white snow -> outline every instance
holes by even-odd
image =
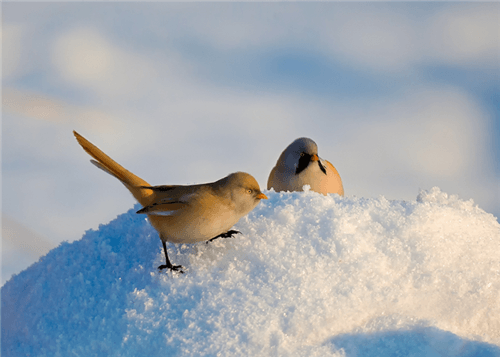
[[[500,226],[494,217],[470,202],[434,188],[419,194],[416,201],[390,201],[383,197],[372,199],[320,195],[313,192],[280,193],[266,192],[268,198],[235,226],[244,235],[193,245],[167,245],[171,262],[185,266],[185,274],[158,272],[156,267],[164,262],[160,240],[143,215],[134,214],[139,205],[96,231],[88,231],[79,241],[61,244],[29,268],[15,276],[2,287],[2,356],[364,356],[500,356]]]

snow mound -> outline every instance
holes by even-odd
[[[269,356],[500,356],[500,226],[494,217],[469,202],[434,189],[419,193],[416,201],[390,201],[383,197],[373,199],[325,196],[312,192],[279,193],[265,192],[269,197],[235,226],[244,235],[193,245],[167,245],[171,262],[185,266],[185,274],[158,272],[156,267],[163,262],[160,239],[143,216],[135,214],[138,206],[95,231],[88,231],[81,240],[62,244],[26,270],[15,276],[2,287],[2,356]]]

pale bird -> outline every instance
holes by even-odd
[[[319,157],[317,144],[311,139],[307,138],[298,138],[289,145],[282,153],[278,159],[276,165],[272,170],[268,178],[267,189],[274,188],[275,192],[286,191],[302,191],[304,185],[309,185],[311,190],[317,192],[324,194],[331,193],[336,193],[343,196],[344,192],[342,181],[335,167],[329,162]]]
[[[147,215],[150,223],[158,231],[164,250],[166,264],[157,268],[161,270],[165,268],[182,272],[180,265],[172,265],[167,254],[166,242],[179,243],[193,243],[210,240],[217,238],[228,238],[239,231],[229,229],[258,205],[261,199],[267,199],[266,195],[262,193],[258,184],[254,177],[247,173],[241,172],[233,173],[215,182],[193,185],[170,185],[152,186],[142,179],[128,171],[75,131],[75,137],[86,152],[96,160],[90,160],[94,165],[120,180],[143,207],[138,213]]]

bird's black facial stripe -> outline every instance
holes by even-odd
[[[299,174],[304,170],[306,169],[309,164],[311,160],[312,155],[303,152],[300,156],[298,166],[297,166],[295,174]],[[318,164],[320,169],[325,175],[327,174],[325,166],[318,159]]]
[[[304,153],[302,153],[299,159],[299,161],[295,174],[299,174],[301,172],[305,169],[306,169],[309,164],[311,157],[311,155]]]
[[[318,163],[321,170],[325,175],[327,174],[326,169],[321,162],[321,161],[318,160]]]

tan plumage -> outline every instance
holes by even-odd
[[[285,191],[302,191],[304,185],[310,185],[312,191],[318,192],[323,194],[332,193],[336,193],[340,195],[344,195],[344,191],[341,178],[333,165],[327,161],[319,158],[317,145],[314,141],[308,138],[298,138],[293,142],[283,151],[274,167],[269,175],[267,187],[269,189],[274,188],[276,192]]]
[[[242,172],[237,172],[212,183],[193,185],[173,185],[151,186],[145,181],[125,169],[83,137],[74,131],[75,136],[79,143],[88,154],[94,158],[91,162],[98,167],[121,181],[143,207],[136,213],[147,214],[151,224],[158,232],[164,248],[166,263],[158,269],[168,268],[179,271],[180,266],[173,266],[168,258],[165,242],[180,243],[194,243],[221,237],[229,237],[238,231],[228,231],[242,217],[250,212],[261,200],[268,198],[261,192],[257,181],[249,174]]]

